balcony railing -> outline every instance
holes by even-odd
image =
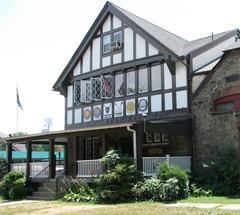
[[[191,170],[191,156],[171,156],[167,155],[164,157],[143,157],[143,172],[145,176],[150,176],[155,175],[160,165],[165,162],[166,163],[170,166],[178,166],[184,170],[190,172]]]
[[[102,174],[103,170],[103,164],[101,160],[99,159],[95,160],[81,160],[77,161],[78,165],[78,177],[97,177]]]
[[[26,169],[26,163],[12,163],[11,165],[11,169],[12,171],[23,172],[24,174],[25,175],[26,175],[26,171],[27,167]]]
[[[34,163],[30,163],[30,177],[32,177],[45,178],[49,176],[49,162],[32,162]]]

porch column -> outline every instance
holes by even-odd
[[[145,139],[144,124],[142,123],[137,125],[136,126],[136,133],[137,149],[137,166],[139,170],[143,170],[143,166],[142,153],[143,145],[145,141]]]
[[[79,141],[79,137],[77,136],[74,137],[73,152],[73,174],[75,177],[78,173],[78,167],[77,162],[79,155],[78,157]]]
[[[30,174],[30,164],[32,160],[32,142],[30,141],[28,141],[26,145],[27,147],[27,153],[26,168],[26,177],[29,178]]]
[[[54,149],[54,139],[49,139],[49,178],[55,178],[56,168],[55,160]]]
[[[7,143],[6,146],[6,157],[7,167],[7,171],[10,172],[11,171],[12,157],[12,143]]]
[[[67,175],[68,174],[67,169],[67,144],[64,144],[64,175]]]

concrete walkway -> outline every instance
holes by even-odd
[[[18,201],[6,201],[0,202],[0,207],[10,206],[17,205],[26,204],[30,203],[41,202],[38,200],[22,200]]]
[[[175,203],[171,204],[165,204],[162,206],[169,207],[191,207],[203,209],[214,209],[231,210],[240,210],[240,204],[224,204],[206,203]],[[0,203],[0,207],[3,207],[17,205],[33,203],[41,202],[41,200],[22,200],[20,201],[4,201]],[[71,207],[70,205],[69,207]]]
[[[205,209],[218,209],[235,210],[240,210],[240,204],[223,204],[207,203],[175,203],[171,204],[167,204],[164,206],[169,207],[191,207]]]

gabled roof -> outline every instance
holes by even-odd
[[[121,19],[128,23],[134,30],[140,32],[141,34],[149,36],[149,38],[153,40],[157,48],[162,51],[167,55],[177,58],[183,57],[193,52],[200,52],[203,50],[209,49],[211,47],[216,43],[226,39],[240,31],[236,29],[218,34],[213,35],[213,41],[211,36],[192,41],[189,41],[178,36],[145,20],[109,2],[107,2],[98,16],[84,38],[72,57],[61,74],[56,82],[53,87],[54,90],[60,90],[63,83],[67,76],[73,69],[76,65],[78,63],[79,59],[84,52],[104,21],[108,14],[111,13],[117,16]]]

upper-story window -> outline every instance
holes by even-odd
[[[91,78],[91,97],[93,101],[97,101],[101,99],[101,78],[99,77],[95,77],[97,78]]]
[[[81,85],[79,80],[78,80],[74,82],[74,102],[75,104],[79,104],[81,101]]]
[[[127,95],[130,95],[135,94],[135,71],[131,71],[127,72]]]
[[[121,48],[122,44],[122,31],[117,31],[119,32],[115,32],[113,35],[113,38],[111,47],[112,51],[119,50]]]
[[[148,91],[148,69],[146,68],[141,68],[143,69],[139,69],[138,74],[139,74],[138,78],[139,76],[139,93],[149,92]]]
[[[111,52],[114,51],[120,50],[122,47],[122,31],[117,31],[116,33],[115,31],[111,37],[111,34],[106,34],[108,35],[103,36],[103,54],[106,54]]]
[[[161,89],[161,66],[159,65],[155,66],[152,66],[151,69],[151,85],[152,91],[159,90]]]
[[[236,94],[232,95],[229,95],[225,97],[221,98],[218,99],[213,102],[214,106],[214,112],[220,113],[224,113],[231,112],[234,110],[240,110],[240,94]]]
[[[81,80],[81,102],[91,102],[91,81],[89,80]]]
[[[123,75],[122,73],[120,74],[116,74],[115,77],[115,97],[119,97],[123,96],[124,87],[123,80]]]
[[[106,99],[107,98],[112,98],[112,76],[110,75],[104,75],[106,76],[102,76],[102,91],[101,89],[102,94],[101,97]]]
[[[104,36],[103,37],[103,54],[111,52],[111,35],[109,34]]]

